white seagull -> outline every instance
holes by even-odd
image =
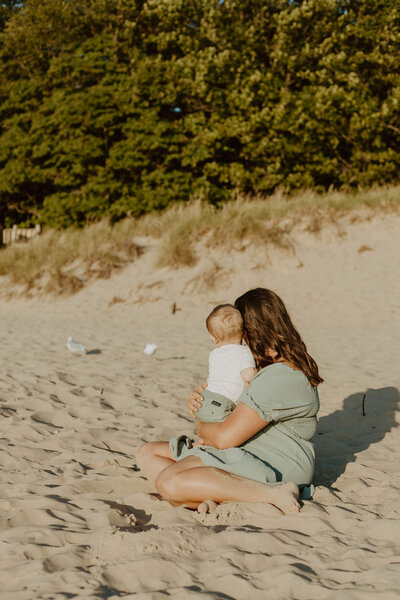
[[[67,344],[67,348],[74,354],[85,354],[88,352],[87,351],[86,347],[82,344],[74,340],[72,336],[69,336],[68,339]]]

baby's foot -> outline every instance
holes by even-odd
[[[203,514],[209,514],[215,511],[218,505],[217,503],[211,500],[205,500],[198,506],[197,511],[198,513]]]
[[[271,503],[279,509],[285,514],[291,514],[296,513],[300,511],[300,505],[298,501],[299,491],[298,487],[295,483],[289,482],[278,486],[274,486],[273,491],[274,495]]]

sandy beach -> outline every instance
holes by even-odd
[[[154,268],[155,241],[133,264],[108,280],[98,280],[71,298],[0,299],[1,330],[0,421],[0,598],[5,600],[60,599],[72,598],[182,600],[201,598],[224,600],[335,600],[398,599],[400,583],[400,429],[400,347],[400,216],[384,215],[352,224],[348,218],[316,235],[300,231],[294,235],[292,251],[243,248],[230,253],[202,248],[197,266],[175,270]],[[135,452],[141,443],[191,432],[194,424],[186,409],[187,393],[205,380],[211,344],[203,322],[214,304],[233,301],[248,288],[269,287],[281,296],[326,381],[320,388],[321,409],[315,442],[317,457],[314,500],[305,502],[300,514],[285,516],[272,506],[257,504],[225,504],[209,516],[171,506],[160,498],[135,465]],[[73,356],[65,345],[70,334],[90,350],[84,356]],[[147,357],[142,350],[149,341],[159,345],[155,354]]]

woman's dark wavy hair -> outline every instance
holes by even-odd
[[[241,312],[248,345],[254,356],[258,369],[262,368],[280,360],[284,360],[301,370],[305,374],[312,385],[318,385],[324,381],[319,374],[317,364],[307,352],[306,346],[292,323],[286,308],[283,302],[278,295],[271,291],[263,288],[256,288],[245,293],[235,301],[235,307]],[[277,352],[277,356],[273,359],[265,354],[267,348]]]

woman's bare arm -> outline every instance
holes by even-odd
[[[202,439],[205,445],[209,445],[219,449],[224,449],[239,446],[249,439],[266,426],[269,422],[262,419],[255,410],[240,401],[239,403],[230,415],[223,422],[213,423],[208,423],[196,422],[196,430],[198,434]]]

